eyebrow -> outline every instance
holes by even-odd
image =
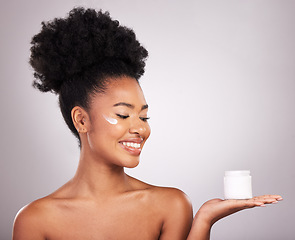
[[[129,108],[133,109],[136,107],[134,105],[124,102],[121,102],[114,104],[113,107],[121,106],[125,106]],[[141,109],[142,110],[147,109],[148,108],[148,104],[146,104],[142,106]]]

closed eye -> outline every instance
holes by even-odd
[[[116,114],[119,118],[126,119],[130,116],[128,115],[126,115]]]
[[[149,117],[140,117],[141,120],[145,122],[146,122],[151,118]]]

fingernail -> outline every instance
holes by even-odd
[[[283,200],[283,198],[279,197],[281,198],[276,199],[279,201]]]

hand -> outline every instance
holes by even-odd
[[[187,239],[188,240],[210,240],[210,232],[212,227],[215,222],[227,216],[239,211],[246,209],[260,206],[261,207],[266,205],[264,204],[269,204],[276,203],[282,199],[282,197],[278,195],[265,195],[263,196],[255,197],[251,199],[243,200],[228,200],[214,199],[210,200],[203,204],[197,213],[194,219],[191,230]]]
[[[253,197],[255,198],[244,200],[229,200],[213,199],[208,201],[202,205],[197,214],[196,217],[201,217],[202,220],[205,221],[211,226],[217,221],[227,216],[242,210],[255,207],[262,207],[266,205],[264,204],[271,204],[276,203],[281,200],[282,200],[282,197],[278,195],[262,195],[264,196]]]

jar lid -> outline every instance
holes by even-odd
[[[234,171],[225,171],[225,176],[229,176],[233,177],[238,176],[249,176],[250,174],[250,170],[236,170]]]

